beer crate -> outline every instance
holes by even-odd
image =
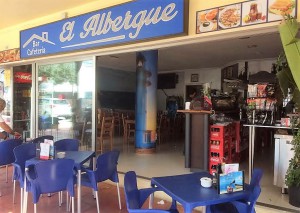
[[[228,137],[227,137],[223,139],[210,139],[210,150],[222,153],[226,152],[230,148],[231,144],[231,139]]]
[[[225,137],[229,137],[231,133],[231,125],[229,124],[225,125],[211,125],[210,128],[210,138],[213,139],[224,139]]]

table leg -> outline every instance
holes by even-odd
[[[22,199],[21,202],[21,213],[26,213],[27,211],[27,207],[25,210],[25,202],[27,203],[26,199],[25,201],[26,188],[27,187],[26,184],[26,175],[24,175],[24,180],[23,193],[23,197],[20,199]]]
[[[251,180],[253,170],[253,166],[254,152],[254,148],[255,132],[255,127],[251,126],[249,128],[249,183]]]
[[[185,157],[185,168],[189,168],[191,167],[190,164],[190,113],[185,113],[186,119],[185,118],[186,122],[185,137],[185,147],[184,151]]]
[[[80,213],[81,213],[81,169],[78,169],[78,173],[77,184],[77,212]]]

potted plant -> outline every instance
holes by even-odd
[[[294,206],[299,207],[300,207],[300,131],[298,131],[296,135],[294,137],[292,143],[293,147],[292,149],[294,152],[294,157],[291,158],[288,169],[286,175],[286,185],[288,186],[289,198],[289,203]]]

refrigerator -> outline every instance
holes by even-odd
[[[292,135],[284,135],[276,134],[274,135],[275,143],[274,164],[274,177],[273,184],[279,187],[281,187],[282,191],[282,193],[285,193],[287,187],[285,183],[285,176],[289,165],[289,161],[293,156],[295,151],[291,150],[293,137]]]

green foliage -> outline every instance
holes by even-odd
[[[286,175],[286,182],[287,186],[300,186],[300,129],[294,137],[292,142],[293,146],[292,150],[294,150],[294,156],[290,161],[288,169]]]
[[[288,64],[286,57],[284,53],[281,53],[277,59],[276,66],[276,74],[283,96],[284,97],[286,97],[288,93],[288,88],[292,88],[291,89],[293,93],[293,100],[298,107],[299,109],[300,107],[300,94],[299,89],[296,84]]]
[[[76,62],[71,62],[69,63],[52,64],[46,65],[41,65],[39,68],[39,76],[42,76],[50,78],[54,83],[55,84],[60,84],[66,82],[73,84],[77,83],[77,79],[78,65]]]

